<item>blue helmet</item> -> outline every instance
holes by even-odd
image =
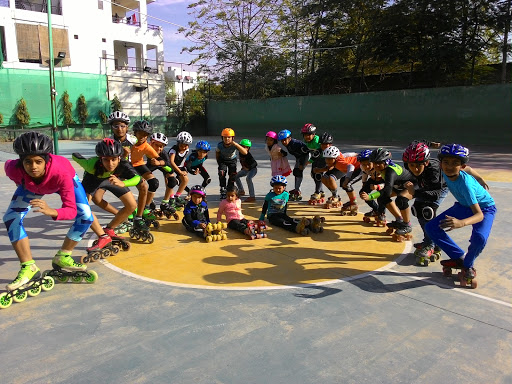
[[[282,184],[286,186],[287,185],[287,181],[286,177],[280,175],[276,175],[271,178],[270,185],[273,186],[276,184]]]
[[[467,163],[469,159],[469,150],[465,147],[461,145],[457,144],[446,144],[448,145],[443,145],[439,151],[438,155],[438,159],[441,160],[445,157],[449,156],[459,158],[463,164]]]
[[[372,150],[366,149],[362,151],[357,155],[357,161],[362,162],[360,161],[369,160],[370,156],[370,155],[372,152]]]
[[[211,146],[210,145],[207,141],[203,140],[201,140],[196,143],[196,149],[199,150],[209,151],[211,150]]]
[[[291,132],[288,130],[283,130],[278,133],[278,140],[282,140],[287,138],[291,136]]]

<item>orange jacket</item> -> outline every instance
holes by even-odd
[[[346,174],[350,172],[351,173],[356,169],[360,167],[360,163],[357,161],[357,157],[351,157],[353,156],[348,157],[344,157],[343,154],[339,154],[341,155],[336,159],[335,164],[335,168]]]
[[[149,158],[158,158],[159,156],[157,152],[151,146],[151,145],[146,142],[142,143],[144,144],[138,145],[133,145],[131,148],[131,161],[133,166],[136,167],[145,164],[144,155],[145,155]]]

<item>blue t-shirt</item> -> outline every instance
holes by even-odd
[[[493,199],[490,195],[478,182],[475,178],[463,171],[460,171],[459,176],[455,181],[451,181],[443,172],[443,176],[450,191],[461,205],[468,207],[475,204],[479,204],[482,209],[489,206],[496,205]]]
[[[265,196],[265,201],[264,205],[267,204],[267,217],[269,217],[273,214],[280,213],[285,213],[286,211],[287,203],[289,199],[289,193],[286,191],[278,195],[272,191]],[[260,220],[264,220],[265,214],[263,211],[260,217]]]

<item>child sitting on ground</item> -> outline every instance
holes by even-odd
[[[198,237],[204,238],[204,230],[210,222],[208,207],[205,200],[206,196],[204,188],[200,185],[196,185],[191,188],[190,193],[191,198],[186,205],[183,212],[184,216],[182,222],[186,229],[190,232],[195,233]]]

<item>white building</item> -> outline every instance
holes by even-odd
[[[173,94],[177,102],[178,101],[183,99],[183,94],[188,90],[193,88],[199,84],[205,83],[208,79],[208,75],[204,73],[199,73],[193,70],[193,67],[189,66],[180,65],[178,66],[169,66],[165,73],[165,77],[168,82],[174,82],[174,90]]]
[[[4,59],[3,63],[4,73],[11,77],[8,87],[10,96],[0,95],[0,109],[9,102],[8,98],[17,99],[20,92],[27,96],[27,88],[18,90],[15,79],[25,76],[48,73],[49,62],[47,1],[51,1],[52,12],[51,16],[56,79],[65,79],[65,86],[70,95],[89,93],[91,99],[103,98],[103,105],[117,95],[123,106],[123,111],[136,118],[140,116],[166,116],[163,56],[163,35],[161,27],[147,23],[147,6],[156,0],[114,0],[110,1],[96,0],[0,0],[0,41]],[[106,89],[98,97],[94,92],[99,79],[106,82]],[[59,89],[57,84],[57,92],[62,93],[64,89]],[[0,89],[3,84],[0,78]]]

